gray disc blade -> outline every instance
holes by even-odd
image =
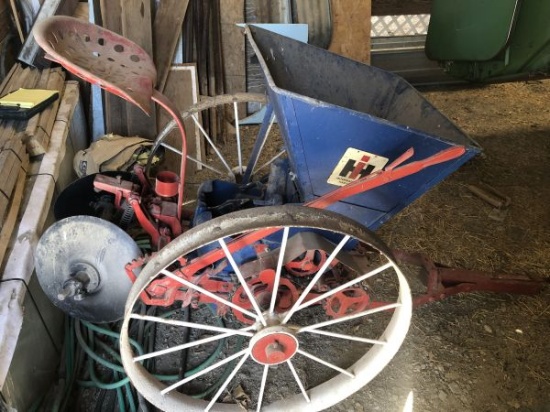
[[[71,316],[93,322],[111,322],[123,318],[125,302],[132,283],[125,271],[125,265],[141,256],[140,249],[129,235],[114,224],[96,217],[79,215],[60,220],[46,230],[38,243],[35,256],[35,266],[40,285],[53,304]],[[63,296],[68,289],[67,284],[74,284],[75,279],[90,279],[77,284],[83,285],[83,290],[80,294]]]

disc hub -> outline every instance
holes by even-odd
[[[293,357],[298,350],[299,344],[292,330],[283,326],[270,326],[259,331],[250,341],[251,354],[254,360],[259,363],[265,365],[276,365],[285,362]]]
[[[86,295],[94,292],[98,289],[100,282],[100,275],[94,266],[84,262],[78,262],[73,265],[72,272],[67,280],[62,285],[62,287],[57,296],[60,301],[62,301],[70,297],[78,301],[86,297]]]

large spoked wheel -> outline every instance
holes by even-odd
[[[327,408],[357,391],[376,376],[390,361],[404,340],[410,323],[412,302],[408,285],[386,246],[369,231],[355,222],[332,212],[299,206],[287,205],[251,209],[228,214],[193,228],[162,249],[142,270],[129,295],[121,335],[121,351],[124,368],[138,391],[155,406],[165,411],[234,410],[315,411]],[[167,297],[170,282],[174,282],[179,297],[176,305],[166,309],[144,310],[140,300]],[[143,353],[129,344],[134,330],[155,331],[155,344]],[[192,309],[182,308],[181,302],[190,305]],[[182,359],[186,359],[184,369],[180,367]]]
[[[285,153],[282,141],[275,125],[275,117],[265,95],[250,93],[237,93],[230,95],[223,95],[212,97],[204,97],[200,102],[181,113],[186,129],[188,150],[187,163],[193,167],[188,168],[185,179],[187,188],[199,184],[206,180],[217,179],[242,183],[248,183],[258,174],[269,172],[269,165]],[[173,120],[164,127],[155,140],[150,159],[153,159],[156,152],[161,146],[167,150],[168,168],[178,173],[181,156],[181,145],[175,122]],[[248,116],[247,109],[249,103],[262,108],[262,115]]]

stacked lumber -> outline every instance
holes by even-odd
[[[29,163],[29,157],[26,151],[25,146],[21,139],[16,136],[17,132],[17,122],[13,121],[2,121],[0,124],[0,174],[2,177],[0,180],[0,262],[2,261],[6,252],[10,238],[16,223],[19,210],[22,200],[24,187],[26,179],[26,173]],[[10,72],[0,87],[1,96],[19,88],[21,83],[26,79],[35,77],[35,73],[26,72],[24,73],[14,68]],[[13,77],[13,81],[8,81]]]
[[[48,147],[54,125],[56,115],[61,99],[59,98],[44,110],[36,115],[29,119],[25,128],[22,138],[26,145],[29,155],[34,156],[45,153]],[[36,85],[37,89],[55,90],[59,91],[60,96],[63,89],[65,77],[65,72],[60,68],[44,69]]]
[[[32,118],[24,121],[6,120],[0,120],[0,183],[0,263],[3,259],[12,233],[16,224],[19,211],[22,201],[29,161],[29,157],[45,153],[49,143],[51,133],[55,122],[59,100]],[[0,95],[2,96],[22,88],[42,88],[62,91],[64,84],[64,73],[59,69],[49,69],[41,71],[37,69],[24,68],[17,63],[10,71],[0,86]]]
[[[15,132],[15,136],[25,144],[28,153],[31,157],[44,154],[47,150],[57,111],[60,99],[58,99],[45,109],[28,120],[22,121],[8,121],[4,120],[0,122],[0,135],[7,133],[11,134]],[[24,68],[19,64],[15,64],[4,80],[0,93],[3,96],[20,88],[25,88],[30,89],[34,88],[52,90],[56,90],[61,94],[64,84],[65,76],[65,72],[60,68],[45,69],[41,71],[34,68]]]

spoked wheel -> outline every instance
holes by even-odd
[[[265,94],[239,93],[235,94],[207,97],[181,114],[187,129],[188,147],[187,162],[195,165],[196,172],[186,174],[186,187],[210,179],[219,179],[242,183],[250,182],[256,173],[267,173],[269,164],[284,154],[283,144],[274,126],[275,120],[272,109],[267,103]],[[167,156],[173,164],[168,166],[179,172],[179,157],[174,159],[174,155],[181,156],[179,137],[176,133],[176,124],[172,120],[164,127],[155,140],[152,153],[162,146],[170,152]],[[265,116],[256,116],[258,123],[248,121],[247,107],[249,103],[265,108]],[[203,142],[197,146],[196,141]]]
[[[121,353],[125,370],[138,391],[155,406],[165,411],[188,410],[235,410],[314,411],[328,408],[362,388],[388,364],[404,340],[410,322],[412,307],[409,286],[387,247],[368,230],[355,222],[332,212],[299,206],[257,208],[231,213],[193,228],[162,249],[142,270],[129,295],[121,335]],[[156,330],[156,343],[143,354],[130,345],[132,330]],[[143,315],[142,301],[167,298],[171,284],[178,304],[166,309],[158,308],[155,315]],[[180,366],[182,358],[187,359],[182,373]]]

